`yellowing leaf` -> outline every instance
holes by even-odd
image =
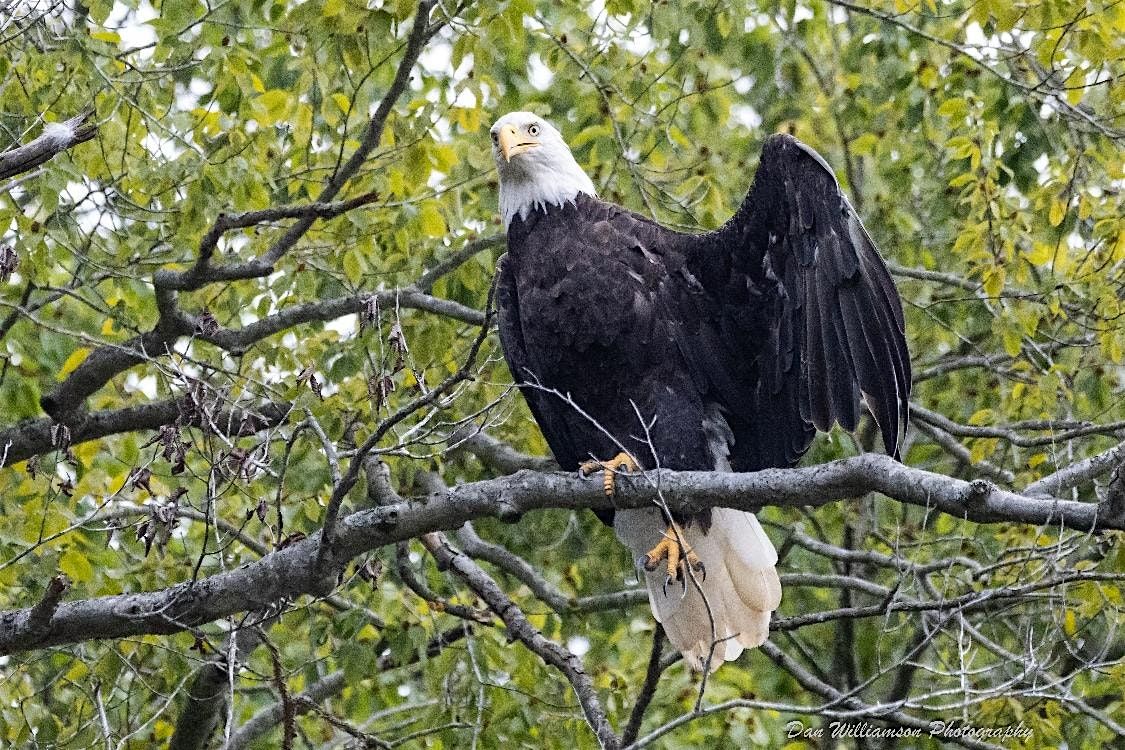
[[[1035,265],[1042,265],[1047,263],[1054,257],[1054,248],[1044,243],[1036,242],[1033,246],[1031,251],[1024,253],[1027,260]]]
[[[968,424],[977,426],[987,424],[994,421],[993,410],[986,408],[979,410],[972,415],[968,421]]]
[[[264,93],[255,100],[255,118],[262,126],[269,126],[280,120],[284,119],[288,113],[291,98],[288,92],[278,89],[273,89]]]
[[[89,347],[80,347],[73,352],[66,360],[63,364],[58,375],[58,380],[62,380],[79,366],[84,361],[91,351]]]
[[[331,98],[342,113],[346,114],[350,111],[351,103],[348,97],[340,92],[331,94]]]
[[[362,278],[363,271],[359,256],[359,252],[353,249],[345,253],[342,264],[345,275],[349,282],[357,285]]]
[[[973,181],[975,177],[970,171],[953,178],[949,182],[949,187],[956,188],[961,187]]]
[[[1119,232],[1113,245],[1112,257],[1115,262],[1125,259],[1125,231],[1119,231]]]
[[[1078,215],[1080,219],[1087,219],[1093,213],[1093,201],[1090,200],[1088,196],[1083,195],[1080,199],[1079,204]]]
[[[1049,212],[1049,219],[1051,226],[1056,227],[1061,224],[1065,217],[1067,209],[1067,204],[1062,198],[1057,198],[1052,201]]]
[[[460,127],[467,132],[476,132],[480,126],[480,111],[475,108],[454,108],[453,113],[455,120]]]
[[[434,162],[435,167],[440,171],[448,174],[457,163],[458,159],[455,149],[447,145],[437,145],[429,148],[429,153]]]
[[[94,458],[102,451],[102,445],[97,441],[88,441],[75,447],[73,451],[83,466],[89,467],[92,466]]]
[[[1003,267],[996,266],[987,270],[984,276],[984,290],[989,297],[997,297],[1002,293],[1005,279],[1005,271]]]
[[[866,133],[853,140],[851,145],[854,153],[861,155],[867,155],[872,153],[879,140],[877,136],[873,133]]]
[[[952,98],[943,102],[937,111],[940,116],[954,118],[964,117],[968,112],[968,103],[963,98]]]
[[[89,34],[91,38],[112,44],[119,44],[121,38],[117,32],[106,30],[100,30],[98,31],[93,31]]]
[[[994,452],[996,443],[996,439],[980,439],[974,441],[970,451],[970,458],[973,463],[978,463],[984,460]]]
[[[431,237],[439,237],[444,236],[447,230],[445,221],[436,204],[432,201],[428,201],[422,205],[419,215],[419,224],[424,234]]]
[[[405,195],[406,191],[405,176],[401,170],[392,168],[388,170],[387,179],[387,187],[391,194],[396,197],[401,197]]]
[[[1076,616],[1074,610],[1067,609],[1064,618],[1064,630],[1068,636],[1074,636],[1077,631],[1077,625]]]

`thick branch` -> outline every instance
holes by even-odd
[[[240,630],[229,642],[230,648],[206,662],[197,671],[188,688],[185,705],[177,720],[174,732],[168,746],[169,750],[201,750],[207,746],[208,741],[231,697],[229,681],[231,659],[237,665],[256,647],[262,637],[259,629],[247,627]]]
[[[201,260],[207,260],[212,256],[222,235],[233,229],[254,227],[260,224],[292,218],[309,219],[326,219],[333,218],[353,209],[373,202],[378,199],[377,193],[368,193],[349,200],[332,203],[319,202],[294,206],[282,206],[234,214],[220,214],[201,242],[199,251]],[[178,288],[174,282],[176,277],[168,277],[168,288]]]
[[[657,498],[656,484],[671,511],[690,514],[715,505],[755,511],[764,505],[794,507],[822,504],[875,491],[905,503],[931,508],[974,521],[1064,525],[1076,530],[1125,529],[1125,516],[1109,514],[1097,504],[1021,495],[979,481],[967,482],[903,465],[881,454],[867,454],[814,467],[740,474],[659,471],[638,479],[621,478],[616,498],[607,500],[599,484],[568,474],[548,474],[525,471],[506,477],[462,485],[442,493],[354,513],[339,520],[333,558],[336,566],[373,549],[438,530],[456,529],[467,521],[493,516],[512,523],[529,511],[548,508],[644,508]],[[327,593],[335,585],[335,573],[317,565],[318,533],[237,569],[154,592],[113,596],[60,604],[42,637],[31,638],[31,609],[0,613],[0,654],[37,647],[149,633],[172,633],[266,605],[285,597]]]
[[[33,641],[41,637],[49,631],[53,617],[64,595],[70,587],[70,580],[64,575],[58,575],[51,579],[41,600],[27,612],[27,627],[24,635],[25,641]]]
[[[173,342],[180,336],[188,335],[193,331],[183,320],[166,320],[162,318],[154,328],[119,345],[104,345],[92,351],[70,374],[67,378],[50,392],[41,397],[40,404],[46,413],[57,421],[72,424],[81,419],[77,414],[86,399],[109,381],[114,376],[149,359],[167,354]]]
[[[89,110],[61,123],[49,123],[39,136],[25,145],[0,153],[0,179],[4,179],[29,171],[42,164],[74,145],[90,140],[96,134],[96,126],[87,122],[93,114],[93,110]]]
[[[69,445],[75,445],[119,433],[152,430],[175,423],[182,418],[181,398],[171,398],[140,405],[88,414],[70,428]],[[23,422],[0,431],[0,468],[11,465],[34,456],[47,453],[59,447],[52,438],[57,423],[50,417]],[[184,426],[209,427],[212,423],[232,436],[248,435],[279,424],[285,420],[290,408],[288,404],[268,403],[251,408],[242,408],[218,414],[205,426],[202,422],[202,415],[196,410],[189,410],[190,418],[183,422]]]
[[[1029,495],[1048,495],[1061,492],[1103,475],[1121,466],[1125,458],[1125,440],[1102,453],[1074,463],[1029,485],[1024,492]]]

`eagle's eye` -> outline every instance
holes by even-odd
[[[528,126],[527,130],[528,134],[534,137],[539,135],[540,131],[540,127],[537,123],[533,123]]]
[[[491,135],[491,139],[495,146],[498,144],[498,133],[496,132],[492,132]]]

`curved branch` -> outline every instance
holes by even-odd
[[[503,620],[511,637],[520,641],[543,660],[563,673],[575,692],[587,722],[595,733],[602,748],[606,750],[617,750],[620,746],[620,740],[613,731],[590,677],[586,672],[580,658],[565,647],[547,638],[529,622],[526,616],[491,578],[465,554],[453,548],[442,533],[434,532],[423,536],[422,541],[438,562],[440,568],[452,570],[482,599],[495,614]]]
[[[823,504],[876,491],[901,502],[925,507],[978,522],[1012,522],[1042,525],[1061,524],[1074,530],[1125,530],[1125,512],[1111,513],[1108,505],[1026,496],[996,488],[983,481],[966,482],[904,465],[880,454],[866,454],[818,466],[740,474],[659,471],[619,481],[617,497],[606,498],[599,484],[570,475],[522,471],[507,477],[462,485],[445,492],[354,513],[338,521],[332,562],[338,567],[363,552],[434,531],[456,529],[467,521],[488,517],[514,522],[529,511],[551,508],[596,509],[646,507],[661,496],[671,511],[692,514],[716,505],[754,511],[764,506],[796,507]],[[172,633],[271,604],[281,598],[330,592],[336,583],[335,569],[318,564],[319,532],[235,570],[153,592],[118,595],[59,604],[46,630],[33,627],[30,608],[0,613],[0,654],[52,645],[144,634]]]
[[[201,750],[206,747],[231,697],[228,681],[232,661],[237,664],[257,646],[263,636],[261,630],[255,627],[244,627],[228,639],[229,648],[208,659],[197,671],[188,688],[184,707],[178,718],[168,746],[169,750]]]
[[[117,375],[138,364],[169,354],[178,338],[191,335],[197,340],[209,343],[231,352],[243,352],[256,342],[304,323],[333,320],[349,314],[360,313],[373,297],[383,306],[393,305],[430,312],[475,325],[484,323],[483,313],[450,300],[437,299],[411,286],[373,294],[360,294],[291,306],[241,328],[204,332],[195,317],[170,307],[168,313],[153,329],[122,344],[103,345],[94,350],[65,380],[40,399],[41,407],[57,421],[71,422],[82,419],[78,413],[84,401]]]
[[[367,124],[359,145],[346,162],[333,175],[317,198],[318,203],[326,203],[334,198],[357,172],[380,141],[387,120],[395,104],[407,89],[412,71],[426,43],[441,27],[440,23],[430,26],[428,18],[437,0],[421,0],[418,4],[414,21],[406,43],[406,48],[393,80]],[[276,264],[307,232],[319,216],[307,213],[299,218],[266,252],[250,261],[236,265],[214,266],[210,264],[213,247],[202,246],[198,260],[191,268],[184,271],[161,270],[154,277],[154,285],[163,289],[192,290],[217,281],[257,278],[272,273]]]
[[[70,428],[68,445],[75,445],[119,433],[152,430],[175,423],[183,417],[182,398],[171,398],[139,405],[88,414]],[[56,422],[48,417],[19,423],[9,428],[0,429],[0,468],[59,448],[53,434]],[[281,424],[288,415],[291,405],[279,403],[269,403],[251,408],[241,408],[217,414],[209,424],[203,424],[203,415],[194,410],[188,410],[193,415],[182,423],[186,426],[208,427],[212,424],[227,431],[228,436],[248,435]]]

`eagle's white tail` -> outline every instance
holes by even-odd
[[[709,532],[705,535],[696,524],[684,530],[684,538],[706,567],[706,578],[696,572],[695,583],[688,581],[686,594],[678,581],[668,585],[664,593],[666,572],[662,564],[655,572],[647,572],[638,564],[639,573],[645,578],[653,615],[663,626],[670,643],[682,653],[686,662],[700,672],[714,644],[710,665],[711,672],[724,662],[736,659],[744,649],[757,647],[767,640],[771,613],[780,605],[781,589],[776,567],[777,557],[775,548],[752,513],[724,508],[714,508]],[[638,560],[659,541],[667,525],[657,508],[618,510],[615,515],[615,531]]]

